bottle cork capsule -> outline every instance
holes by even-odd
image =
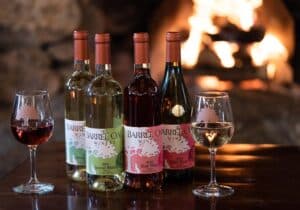
[[[95,34],[95,43],[105,43],[110,42],[110,34],[108,33],[97,33],[99,34]]]
[[[73,36],[74,40],[82,40],[80,39],[87,40],[88,38],[88,32],[84,30],[82,31],[76,30],[73,32]]]
[[[134,43],[134,60],[135,64],[138,64],[149,63],[149,34],[145,32],[140,32],[142,33],[134,33],[133,37]]]
[[[181,39],[181,33],[179,32],[167,32],[166,35],[166,41],[179,41],[180,43]]]
[[[180,32],[167,32],[166,35],[166,62],[177,62],[179,63],[181,59],[180,52],[181,36]]]
[[[134,42],[148,42],[149,40],[149,34],[145,32],[140,32],[138,33],[134,33],[134,37],[133,35]]]
[[[74,46],[74,59],[77,60],[87,60],[88,58],[88,32],[86,31],[75,31],[73,32]]]
[[[111,63],[110,48],[110,34],[108,33],[103,33],[101,34],[96,34],[95,37],[95,64],[109,64]]]

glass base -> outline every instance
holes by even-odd
[[[200,186],[193,190],[193,194],[200,197],[210,198],[211,197],[224,197],[232,195],[234,193],[234,189],[228,186],[220,185],[213,185],[215,186],[207,185],[203,185],[205,186]]]
[[[32,184],[26,183],[28,184],[23,184],[15,187],[14,186],[13,191],[17,193],[30,194],[43,194],[51,192],[54,190],[54,185],[47,183],[36,183]]]
[[[87,177],[88,183],[88,187],[90,190],[97,191],[116,191],[122,189],[125,177],[125,173],[119,173],[121,174],[107,175],[101,175],[103,176],[98,175],[94,175],[88,174]]]

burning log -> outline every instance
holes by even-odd
[[[206,66],[202,66],[200,67],[196,67],[195,70],[188,71],[187,70],[186,75],[191,77],[195,77],[198,75],[202,76],[205,75],[216,75],[219,80],[228,81],[232,81],[235,83],[237,83],[244,80],[250,80],[259,78],[260,79],[265,80],[267,79],[266,72],[266,68],[265,66],[261,67],[250,67],[246,68],[244,67],[240,68],[234,67],[230,68],[216,67]]]
[[[248,44],[261,41],[264,37],[265,33],[265,31],[264,27],[260,26],[254,26],[248,31],[244,31],[232,24],[228,23],[228,24],[221,28],[219,33],[217,34],[208,34],[212,39],[214,41],[223,41],[236,42],[244,44]]]

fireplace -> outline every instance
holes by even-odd
[[[265,89],[268,83],[285,84],[289,84],[293,82],[293,70],[289,62],[294,50],[294,23],[292,18],[282,1],[278,0],[241,0],[237,1],[233,0],[214,0],[210,1],[202,0],[192,0],[191,5],[184,1],[178,1],[179,6],[176,12],[170,11],[174,18],[164,21],[159,20],[159,26],[155,25],[154,32],[152,58],[155,61],[153,70],[162,69],[163,60],[161,60],[165,46],[155,43],[163,43],[164,33],[171,30],[180,31],[184,34],[185,38],[182,44],[182,63],[185,70],[186,77],[191,77],[190,81],[192,86],[196,86],[203,90],[215,89],[220,90],[229,90],[236,86],[247,89]],[[159,14],[165,14],[169,12],[164,10],[168,7],[163,5],[160,9]],[[159,71],[154,73],[158,81],[162,76],[163,72]],[[171,3],[166,0],[166,4]]]

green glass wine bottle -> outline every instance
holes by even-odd
[[[125,174],[123,167],[123,94],[121,86],[117,81],[113,79],[111,72],[110,45],[110,34],[95,34],[95,40],[96,76],[88,86],[86,94],[86,125],[85,129],[86,145],[86,163],[88,187],[92,190],[99,191],[113,191],[121,189],[123,186]]]
[[[191,109],[189,95],[184,80],[181,68],[180,43],[181,39],[179,32],[167,32],[166,37],[166,62],[165,73],[162,85],[162,94],[161,113],[163,129],[162,128],[164,155],[164,169],[166,180],[184,180],[190,178],[194,164],[194,154],[195,152],[194,141],[190,131],[190,119]]]
[[[66,153],[66,169],[68,178],[69,178],[75,181],[86,181],[85,164],[85,140],[84,136],[85,116],[85,101],[85,90],[87,86],[90,82],[92,80],[93,76],[90,71],[89,61],[88,54],[88,31],[74,31],[73,35],[74,41],[74,71],[68,78],[65,84],[65,131]]]

